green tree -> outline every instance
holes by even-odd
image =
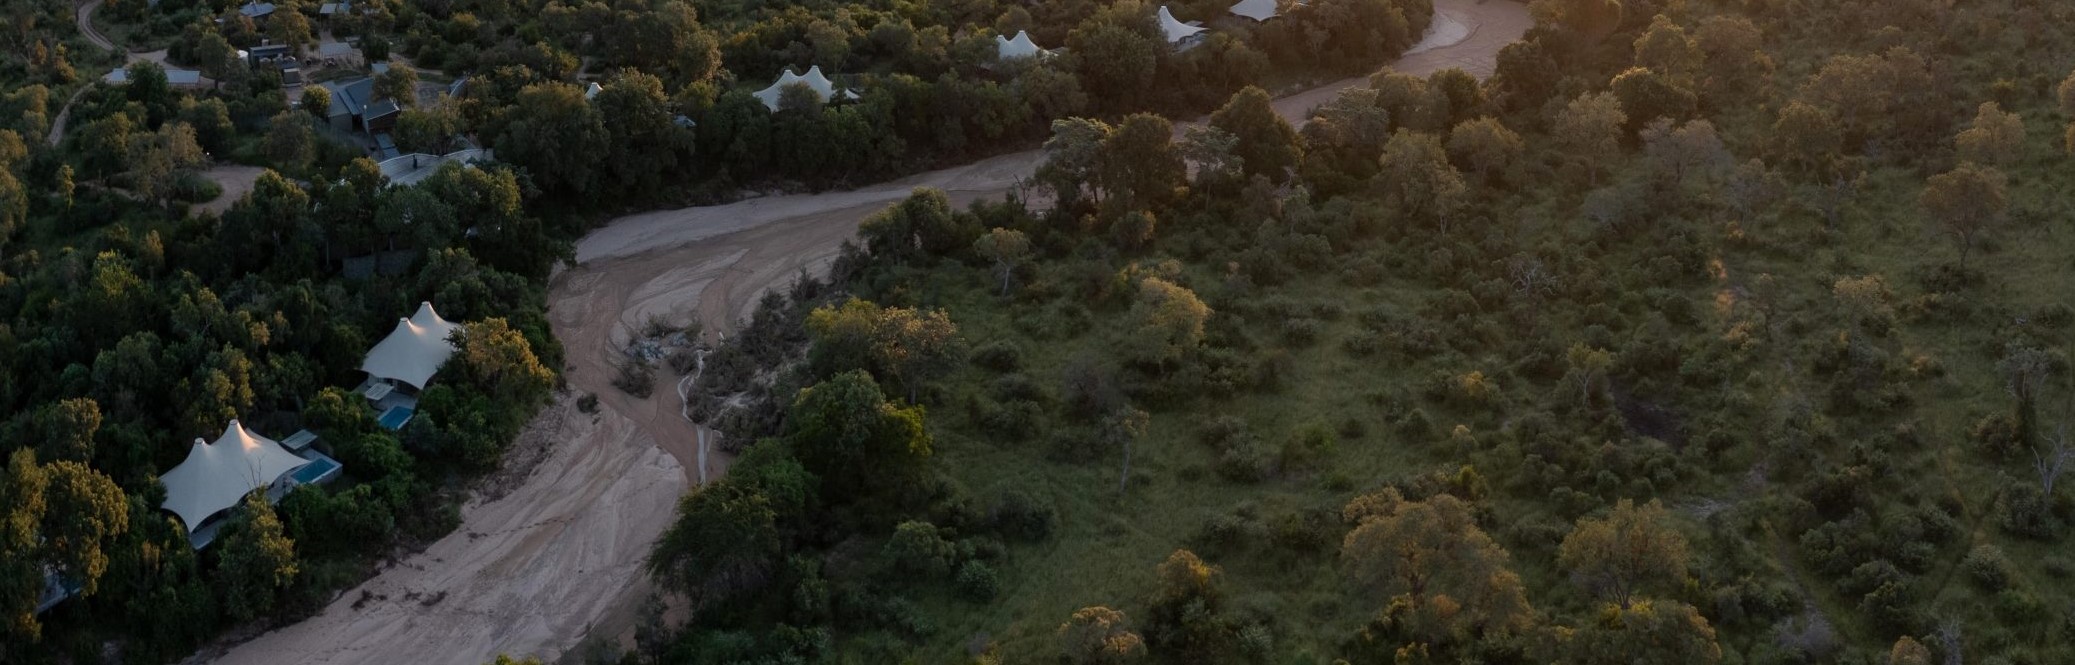
[[[1702,19],[1693,33],[1694,42],[1703,55],[1705,66],[1699,88],[1713,105],[1724,106],[1759,92],[1776,68],[1774,62],[1764,49],[1764,33],[1747,17],[1731,14],[1719,14]]]
[[[1630,69],[1615,77],[1611,82],[1612,92],[1618,98],[1627,120],[1626,130],[1634,131],[1661,117],[1683,122],[1697,113],[1697,96],[1674,76],[1652,69],[1638,67]]]
[[[969,248],[981,231],[973,218],[954,212],[947,193],[934,187],[918,187],[899,203],[868,217],[860,226],[859,234],[872,255],[904,263],[917,262],[926,257],[945,257]]]
[[[27,149],[18,134],[12,130],[0,130],[0,250],[4,250],[7,244],[26,222],[29,211],[28,190],[21,177],[27,158]],[[69,177],[69,170],[61,173],[61,188],[69,187],[69,183],[62,180]],[[69,207],[70,191],[61,191]]]
[[[1433,221],[1445,233],[1467,190],[1459,173],[1450,162],[1439,138],[1433,135],[1401,129],[1392,136],[1384,149],[1380,162],[1380,170],[1372,182],[1406,217]]]
[[[1186,549],[1178,549],[1155,567],[1156,585],[1150,604],[1145,634],[1154,649],[1164,657],[1192,663],[1232,662],[1231,656],[1239,651],[1234,643],[1235,632],[1223,616],[1224,594],[1220,587],[1222,571]]]
[[[1675,126],[1669,119],[1660,119],[1649,124],[1640,134],[1644,155],[1661,181],[1668,182],[1671,190],[1676,192],[1692,177],[1699,176],[1706,181],[1712,181],[1713,175],[1729,168],[1733,159],[1717,133],[1713,124],[1703,119],[1689,121]]]
[[[1521,137],[1495,118],[1485,117],[1466,121],[1455,126],[1448,137],[1447,150],[1456,163],[1477,173],[1480,182],[1493,183],[1492,175],[1518,162],[1525,151],[1525,145]]]
[[[871,376],[860,369],[841,373],[817,385],[800,390],[790,409],[788,439],[809,471],[831,488],[831,496],[853,496],[870,489],[902,486],[905,479],[912,477],[932,454],[932,439],[924,426],[925,412],[921,406],[900,407],[888,402]]]
[[[388,70],[375,76],[373,82],[373,91],[376,98],[393,100],[401,107],[409,108],[418,106],[416,90],[418,79],[415,69],[404,63],[392,63]]]
[[[1186,177],[1186,167],[1173,141],[1173,127],[1169,121],[1157,115],[1138,113],[1130,116],[1102,141],[1096,161],[1096,177],[1110,198],[1108,203],[1122,209],[1141,209],[1166,204],[1175,198]]]
[[[1419,640],[1438,640],[1473,630],[1507,632],[1527,628],[1532,617],[1520,578],[1507,567],[1509,554],[1478,527],[1468,505],[1452,495],[1440,494],[1421,501],[1405,501],[1394,488],[1359,498],[1343,509],[1343,517],[1357,526],[1344,537],[1340,552],[1343,570],[1364,590],[1387,597],[1385,619]]]
[[[1031,245],[1026,235],[1019,231],[1002,228],[995,228],[977,238],[973,247],[975,253],[992,262],[994,271],[1001,284],[1001,296],[1008,296],[1017,268],[1031,255]]]
[[[1144,640],[1127,626],[1127,616],[1122,612],[1102,606],[1091,606],[1075,611],[1068,621],[1057,629],[1063,658],[1077,665],[1109,665],[1138,662],[1146,656]]]
[[[1680,602],[1659,600],[1639,600],[1631,605],[1609,605],[1601,609],[1592,623],[1578,629],[1568,637],[1562,657],[1553,661],[1562,665],[1627,665],[1635,663],[1681,663],[1699,665],[1713,665],[1721,661],[1722,652],[1716,641],[1716,631],[1694,607]]]
[[[1105,417],[1100,425],[1099,433],[1105,444],[1119,449],[1122,456],[1119,479],[1119,494],[1123,493],[1129,480],[1132,455],[1132,444],[1143,437],[1149,421],[1149,415],[1143,411],[1132,407],[1125,407],[1117,410]]]
[[[1702,54],[1696,41],[1689,37],[1684,29],[1666,16],[1660,14],[1653,18],[1652,23],[1634,43],[1634,65],[1662,72],[1678,80],[1694,81],[1702,63]]]
[[[294,543],[286,535],[272,505],[266,501],[263,490],[256,490],[246,496],[236,515],[224,526],[217,545],[223,606],[227,614],[238,621],[247,621],[270,613],[281,590],[287,587],[299,572]]]
[[[883,555],[897,571],[927,579],[939,579],[949,573],[957,558],[957,546],[942,536],[939,529],[928,522],[911,520],[899,524],[883,549]]]
[[[212,80],[212,87],[220,88],[221,82],[241,73],[246,62],[238,55],[237,49],[225,39],[219,31],[203,31],[202,36],[195,46],[193,56],[201,72]],[[322,89],[322,86],[306,86],[306,90],[310,88]]]
[[[47,404],[36,411],[33,421],[39,432],[37,442],[38,456],[47,460],[85,463],[91,461],[95,452],[95,436],[102,424],[102,414],[97,402],[89,398],[73,398]]]
[[[1800,101],[1793,101],[1781,110],[1772,130],[1774,153],[1780,161],[1805,173],[1822,173],[1827,171],[1832,163],[1839,158],[1842,138],[1835,121],[1828,111]]]
[[[597,167],[610,153],[610,136],[597,110],[584,96],[581,87],[564,83],[544,82],[528,85],[522,89],[508,114],[505,128],[494,143],[499,157],[526,169],[542,188],[580,196],[593,192],[601,170]]]
[[[399,147],[405,150],[433,154],[445,154],[453,150],[455,137],[463,131],[462,118],[452,104],[442,102],[427,107],[406,109],[400,113],[392,132]]]
[[[45,584],[46,570],[82,585],[82,592],[90,595],[98,591],[101,578],[107,570],[115,539],[129,530],[129,517],[123,492],[110,479],[79,462],[67,461],[39,464],[30,448],[13,450],[4,469],[0,469],[0,612],[6,613],[0,632],[10,637],[9,642],[34,641],[40,637],[40,625],[33,613]]]
[[[1211,115],[1209,125],[1228,132],[1238,139],[1234,151],[1244,164],[1247,175],[1264,175],[1276,182],[1284,181],[1301,160],[1303,149],[1296,130],[1276,112],[1267,93],[1259,87],[1247,86],[1231,97],[1225,105]]]
[[[610,136],[611,158],[605,163],[619,190],[632,195],[642,195],[660,191],[667,179],[677,174],[681,165],[690,162],[693,143],[691,131],[675,124],[661,79],[645,73],[624,70],[607,81],[593,101]]]
[[[1186,128],[1178,149],[1186,162],[1194,168],[1196,174],[1194,183],[1198,191],[1209,193],[1229,192],[1240,189],[1240,185],[1245,182],[1245,166],[1238,154],[1239,138],[1231,133],[1218,127],[1197,125]]]
[[[1557,117],[1552,132],[1559,147],[1570,156],[1585,165],[1591,186],[1596,187],[1599,171],[1609,166],[1620,153],[1623,128],[1629,116],[1622,111],[1622,101],[1610,93],[1585,94],[1571,101]]]
[[[1959,246],[1961,267],[1965,267],[1970,250],[1979,236],[2001,221],[2009,204],[2005,176],[1995,168],[1964,161],[1951,170],[1928,179],[1918,201],[1931,218],[1953,237]]]
[[[509,326],[504,318],[492,317],[467,324],[458,335],[462,358],[470,375],[481,381],[489,394],[499,401],[509,404],[535,404],[547,395],[554,382],[553,372],[539,361],[524,335]]]
[[[131,135],[135,129],[135,123],[127,113],[116,113],[87,124],[79,130],[77,141],[82,160],[88,172],[97,178],[124,171],[128,165]]]
[[[1148,93],[1155,88],[1160,53],[1166,49],[1164,44],[1140,32],[1121,25],[1092,20],[1069,33],[1066,43],[1071,60],[1070,68],[1077,76],[1088,97],[1100,108],[1112,111],[1141,108]]]
[[[304,46],[312,41],[312,27],[308,19],[291,3],[282,7],[282,11],[278,11],[267,17],[267,33],[275,43],[289,45],[299,53]]]
[[[304,171],[316,157],[316,138],[308,115],[285,111],[273,116],[269,121],[269,128],[263,140],[263,150],[269,161],[279,169],[292,173]]]
[[[1051,136],[1044,144],[1046,159],[1038,168],[1035,178],[1051,190],[1054,199],[1060,206],[1070,206],[1079,201],[1084,194],[1092,196],[1097,204],[1101,204],[1102,184],[1098,176],[1103,144],[1114,130],[1099,120],[1078,117],[1054,120],[1051,124]]]
[[[696,489],[679,500],[676,520],[653,545],[646,565],[665,587],[686,595],[698,607],[764,586],[782,548],[770,499],[730,478]]]
[[[1977,114],[1970,126],[1955,137],[1956,154],[1960,160],[1975,162],[1986,166],[2005,167],[2015,162],[2022,154],[2025,138],[2025,129],[2022,119],[2015,113],[2003,111],[1996,102],[1984,102],[1978,108]]]
[[[330,107],[332,103],[332,96],[328,88],[320,85],[305,85],[300,93],[298,106],[303,111],[320,120],[327,118],[330,112]]]
[[[1668,590],[1686,578],[1688,551],[1687,542],[1671,524],[1668,511],[1656,500],[1639,507],[1623,498],[1605,518],[1582,518],[1559,547],[1558,564],[1573,572],[1574,578],[1594,593],[1624,609],[1630,607],[1637,592],[1653,587]]]
[[[958,334],[958,328],[943,310],[922,310],[895,307],[884,310],[873,330],[872,353],[879,366],[886,368],[891,377],[906,390],[908,403],[916,403],[921,385],[956,369],[964,357],[965,344]]]
[[[161,202],[170,197],[179,179],[190,174],[205,163],[204,154],[193,128],[182,122],[167,122],[156,133],[136,135],[130,152],[131,162],[127,174],[133,191],[143,199]]]
[[[1166,365],[1179,360],[1199,346],[1203,337],[1205,324],[1212,312],[1191,290],[1157,277],[1145,277],[1138,283],[1137,299],[1130,313],[1131,333],[1120,345],[1127,358],[1148,365]]]

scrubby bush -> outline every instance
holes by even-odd
[[[1012,372],[1020,370],[1023,364],[1022,350],[1012,342],[1001,340],[994,340],[983,344],[974,349],[969,359],[974,365],[1000,372]]]
[[[1961,568],[1972,583],[1985,591],[1994,592],[2003,590],[2009,586],[2011,579],[2010,563],[2001,550],[1992,544],[1982,544],[1972,549],[1962,561]]]
[[[941,535],[937,527],[927,522],[910,521],[899,524],[881,552],[894,569],[913,575],[925,577],[940,577],[950,570],[957,551],[956,546]]]
[[[1320,321],[1310,318],[1293,318],[1285,321],[1283,325],[1283,337],[1289,344],[1299,347],[1309,346],[1316,342],[1322,331],[1323,327]]]
[[[988,520],[992,528],[1003,535],[1024,540],[1035,541],[1046,539],[1051,535],[1057,518],[1056,512],[1049,503],[1041,501],[1021,489],[1009,489],[997,496],[988,510]]]
[[[638,398],[646,398],[652,395],[655,387],[655,380],[652,369],[643,364],[635,362],[627,362],[619,365],[617,373],[611,383],[617,388]]]
[[[993,599],[999,593],[1000,583],[994,570],[981,561],[966,561],[959,569],[954,582],[961,596],[974,602],[986,602]]]

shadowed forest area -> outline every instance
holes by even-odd
[[[2075,95],[2066,48],[2070,8],[2039,2],[1624,3],[1544,0],[1527,39],[1503,51],[1495,77],[1378,75],[1290,128],[1250,89],[1180,137],[1159,117],[1055,121],[1033,200],[957,209],[928,189],[868,220],[829,274],[773,296],[706,364],[703,413],[741,454],[729,476],[686,497],[651,566],[691,611],[683,629],[658,628],[626,662],[898,662],[2050,663],[2071,659],[2066,468],[2075,403],[2068,363],[2075,254],[2063,212]]]

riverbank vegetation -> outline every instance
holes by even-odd
[[[2022,2],[1675,3],[1544,0],[1529,38],[1506,49],[1495,77],[1382,75],[1320,108],[1294,132],[1248,90],[1180,139],[1156,116],[1054,122],[1038,212],[1015,200],[954,211],[943,193],[925,190],[867,221],[830,274],[773,295],[701,375],[702,412],[742,454],[728,477],[688,495],[651,568],[691,613],[685,626],[652,625],[624,662],[917,662],[2042,663],[2069,660],[2075,565],[2062,551],[2075,510],[2061,477],[2071,453],[2075,256],[2064,215],[2075,59],[2064,54],[2069,8]]]

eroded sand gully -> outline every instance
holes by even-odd
[[[554,277],[549,298],[554,329],[566,348],[571,392],[535,425],[551,444],[547,458],[506,495],[467,505],[458,531],[346,593],[315,617],[194,660],[245,665],[289,663],[405,663],[475,665],[502,653],[557,658],[591,633],[624,638],[635,607],[650,588],[640,566],[649,544],[668,526],[676,499],[700,476],[697,428],[683,418],[674,378],[662,373],[653,397],[635,400],[609,384],[627,337],[652,315],[701,322],[709,336],[731,330],[767,288],[782,287],[802,271],[822,272],[863,218],[921,185],[945,189],[957,205],[1004,195],[1036,169],[1041,153],[1028,150],[853,191],[765,197],[726,205],[651,212],[623,217],[583,238],[576,250],[577,264]],[[1425,41],[1393,66],[1420,76],[1449,66],[1488,76],[1499,49],[1524,33],[1531,23],[1524,5],[1506,0],[1437,0],[1438,18]],[[1293,119],[1364,78],[1352,78],[1279,99],[1276,108]],[[598,394],[601,408],[595,416],[576,412],[573,395]],[[724,472],[725,456],[709,455],[706,474]]]

